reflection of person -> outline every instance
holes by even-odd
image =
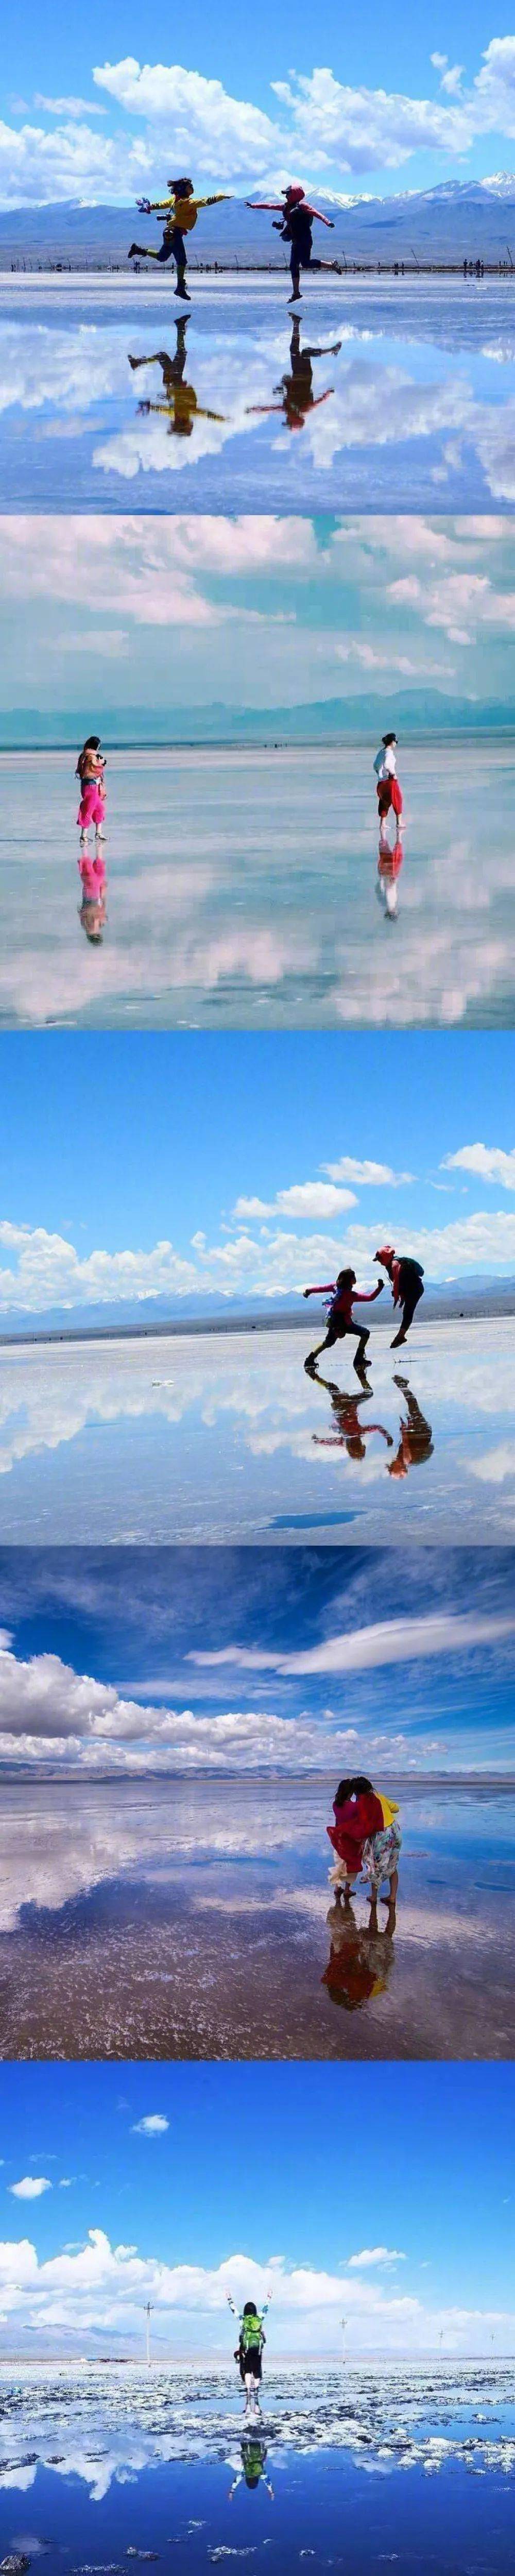
[[[423,1266],[412,1256],[399,1256],[392,1246],[386,1245],[377,1251],[373,1261],[386,1270],[391,1283],[394,1309],[400,1305],[402,1316],[401,1325],[390,1346],[393,1350],[405,1341],[418,1303],[423,1295]]]
[[[80,923],[90,944],[101,944],[106,917],[106,878],[104,858],[101,850],[92,854],[81,846],[78,862],[81,884],[81,904],[79,910]]]
[[[281,218],[274,227],[290,245],[290,270],[292,281],[291,302],[300,299],[300,269],[332,270],[341,273],[341,264],[338,260],[326,261],[313,256],[312,244],[313,224],[315,219],[327,228],[334,229],[334,221],[309,204],[302,185],[290,185],[283,192],[282,201],[262,201],[258,204],[247,202],[250,211],[270,211]]]
[[[136,357],[129,354],[129,363],[133,372],[142,367],[159,365],[162,373],[164,399],[160,402],[142,401],[138,407],[142,414],[159,413],[168,417],[169,434],[191,436],[195,419],[205,418],[214,421],[222,421],[224,416],[199,406],[194,388],[184,378],[186,359],[186,335],[187,316],[182,316],[176,322],[177,346],[173,358],[165,351],[159,351],[152,355]]]
[[[395,1479],[402,1479],[407,1475],[411,1466],[418,1463],[424,1463],[435,1453],[432,1438],[432,1428],[424,1416],[405,1378],[395,1375],[394,1382],[401,1390],[405,1399],[407,1411],[407,1421],[401,1418],[399,1446],[395,1458],[389,1463],[387,1472]]]
[[[262,2310],[258,2312],[254,2300],[247,2300],[242,2311],[238,2313],[231,2296],[228,2292],[228,2303],[239,2324],[239,2340],[234,2357],[238,2364],[242,2382],[246,2390],[248,2403],[259,2409],[258,2387],[262,2377],[262,2354],[266,2339],[264,2331],[264,2320],[270,2304],[270,2293]]]
[[[374,770],[376,775],[378,807],[380,828],[380,846],[386,841],[386,821],[389,813],[392,809],[399,825],[403,809],[402,792],[396,774],[396,756],[397,738],[395,733],[388,733],[382,738],[382,742],[374,762]]]
[[[100,737],[92,736],[87,738],[78,757],[75,775],[80,781],[81,795],[77,822],[80,829],[80,848],[86,851],[88,830],[94,825],[96,844],[105,838],[103,827],[106,807],[105,786],[105,759],[100,750]]]
[[[385,1927],[378,1927],[376,1898],[372,1898],[368,1925],[363,1927],[358,1926],[349,1897],[343,1902],[338,1891],[334,1903],[329,1910],[327,1920],[331,1935],[330,1958],[322,1978],[332,2002],[351,2013],[386,1991],[393,1964],[394,1954],[393,1940],[396,1924],[395,1902],[390,1902]]]
[[[367,1343],[370,1337],[368,1329],[360,1327],[353,1322],[352,1309],[355,1302],[375,1302],[381,1283],[372,1292],[358,1292],[355,1285],[356,1274],[351,1267],[339,1273],[335,1282],[307,1288],[303,1292],[305,1299],[314,1294],[330,1297],[327,1332],[323,1341],[308,1355],[304,1365],[306,1370],[312,1368],[317,1358],[323,1350],[333,1347],[336,1341],[349,1335],[357,1339],[358,1347],[353,1363],[356,1369],[362,1367]]]
[[[137,200],[138,211],[147,215],[154,212],[166,214],[167,220],[164,226],[161,247],[156,251],[133,242],[128,253],[129,259],[138,256],[152,259],[162,264],[173,258],[176,264],[177,278],[175,293],[185,300],[189,299],[185,281],[187,256],[184,236],[196,226],[199,211],[207,207],[227,200],[227,192],[219,192],[204,198],[194,196],[192,179],[188,177],[168,181],[170,195],[166,200],[151,202],[144,198]]]
[[[228,2464],[236,2471],[229,2492],[229,2500],[231,2501],[239,2485],[244,2481],[248,2490],[255,2490],[263,2479],[269,2495],[273,2499],[274,2489],[266,2473],[267,2449],[262,2436],[248,2433],[242,2436],[240,2447],[241,2463],[230,2460]]]
[[[404,852],[402,842],[398,836],[393,847],[380,836],[378,858],[379,893],[384,899],[385,918],[396,919],[398,907],[398,880],[403,863]]]
[[[335,1382],[329,1381],[316,1370],[316,1381],[330,1392],[332,1409],[338,1428],[331,1435],[313,1434],[314,1445],[337,1446],[344,1447],[349,1458],[356,1462],[364,1459],[366,1455],[365,1442],[367,1436],[373,1433],[380,1433],[388,1447],[393,1447],[392,1435],[383,1426],[361,1418],[358,1408],[372,1401],[373,1392],[367,1383],[361,1394],[341,1391]]]
[[[290,347],[291,374],[284,374],[275,390],[282,398],[277,402],[247,406],[248,414],[264,414],[278,413],[282,415],[286,426],[291,430],[300,429],[304,426],[308,412],[324,403],[335,392],[332,386],[316,398],[313,391],[313,379],[312,360],[323,355],[338,355],[342,343],[300,347],[300,326],[298,318],[293,317]]]
[[[365,1775],[355,1775],[340,1781],[333,1804],[334,1823],[325,1829],[337,1855],[336,1863],[329,1873],[332,1885],[349,1893],[362,1869],[365,1849],[369,1852],[368,1873],[378,1886],[386,1876],[390,1881],[390,1899],[395,1900],[398,1882],[397,1861],[402,1839],[397,1821],[398,1803],[375,1789]],[[376,1844],[377,1848],[377,1861],[370,1860]]]

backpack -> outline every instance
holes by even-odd
[[[242,2318],[241,2341],[243,2352],[250,2349],[259,2349],[262,2337],[262,2318],[256,2313]]]

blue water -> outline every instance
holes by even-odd
[[[513,2563],[514,2409],[510,2369],[497,2363],[407,2366],[401,2360],[374,2371],[354,2363],[298,2371],[270,2367],[263,2396],[264,2420],[251,2462],[242,2445],[242,2408],[228,2376],[207,2366],[207,2373],[121,2370],[3,2371],[3,2445],[10,2462],[3,2494],[0,2478],[0,2547],[24,2549],[32,2562],[74,2576],[131,2568],[154,2557],[165,2570],[201,2571],[250,2557],[280,2576],[310,2564],[317,2570],[353,2565],[364,2576],[398,2560],[410,2576],[503,2575]],[[244,2458],[257,2483],[246,2484]]]
[[[398,918],[387,918],[378,870],[377,822],[371,756],[363,745],[293,749],[138,751],[109,754],[106,859],[107,885],[101,945],[90,945],[81,922],[76,829],[77,796],[73,754],[0,754],[2,841],[0,856],[0,1021],[7,1025],[291,1027],[428,1024],[488,1027],[514,1025],[513,748],[493,741],[438,746],[409,744],[402,752],[401,773],[405,800],[404,863],[397,882]],[[477,850],[477,816],[488,814],[488,861]]]
[[[284,509],[511,511],[515,498],[515,315],[509,280],[474,287],[461,281],[309,280],[295,343],[282,279],[248,283],[193,281],[193,305],[181,338],[172,284],[136,277],[131,283],[73,279],[0,287],[0,378],[1,385],[0,506],[8,510],[192,511]],[[130,369],[129,356],[146,363]]]

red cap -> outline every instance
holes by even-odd
[[[291,202],[297,203],[304,199],[305,195],[305,191],[302,186],[295,184],[287,187],[284,192],[285,196]]]
[[[390,1245],[386,1245],[378,1249],[374,1257],[374,1262],[386,1263],[391,1259],[395,1257],[394,1251],[394,1247]]]

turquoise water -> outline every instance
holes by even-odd
[[[361,743],[318,748],[109,752],[105,899],[102,944],[91,945],[81,924],[73,753],[0,754],[2,841],[0,853],[0,1019],[3,1025],[294,1027],[381,1025],[513,1026],[515,985],[513,885],[513,751],[491,738],[483,743],[406,745],[399,761],[405,799],[404,862],[397,884],[398,917],[389,920],[381,891],[372,750]],[[478,819],[488,816],[488,851],[478,839]]]
[[[511,511],[515,497],[515,318],[511,282],[346,280],[308,281],[296,340],[286,302],[286,280],[192,282],[192,312],[180,333],[172,284],[139,276],[126,283],[75,279],[2,283],[0,290],[0,505],[5,510],[127,511],[305,509]]]
[[[199,2369],[74,2366],[2,2369],[2,2447],[7,2466],[0,2476],[0,2545],[72,2576],[115,2576],[144,2560],[199,2576],[215,2565],[252,2558],[277,2576],[294,2576],[307,2560],[318,2570],[351,2566],[364,2576],[397,2561],[408,2576],[447,2576],[462,2568],[474,2576],[507,2576],[513,2562],[514,2389],[509,2362],[408,2365],[400,2358],[369,2368],[353,2360],[294,2369],[276,2365],[267,2352],[262,2421],[250,2458],[235,2377],[216,2364]]]
[[[364,1886],[345,1910],[328,1884],[334,1778],[122,1778],[94,1785],[83,1773],[76,1782],[3,1782],[0,1821],[0,2055],[4,2058],[294,2059],[507,2058],[514,2050],[513,1794],[490,1785],[429,1788],[390,1782],[399,1803],[403,1839],[395,1916],[382,1900],[373,1919]]]
[[[317,1329],[308,1313],[301,1327],[47,1346],[3,1347],[0,1363],[0,1536],[3,1541],[83,1544],[85,1532],[96,1541],[305,1541],[313,1531],[318,1540],[398,1544],[410,1537],[440,1544],[510,1543],[515,1529],[515,1441],[513,1423],[513,1323],[510,1317],[481,1321],[415,1322],[405,1351],[394,1355],[386,1327],[373,1328],[368,1393],[360,1387],[345,1347],[326,1357],[323,1377],[311,1378],[302,1366]]]

